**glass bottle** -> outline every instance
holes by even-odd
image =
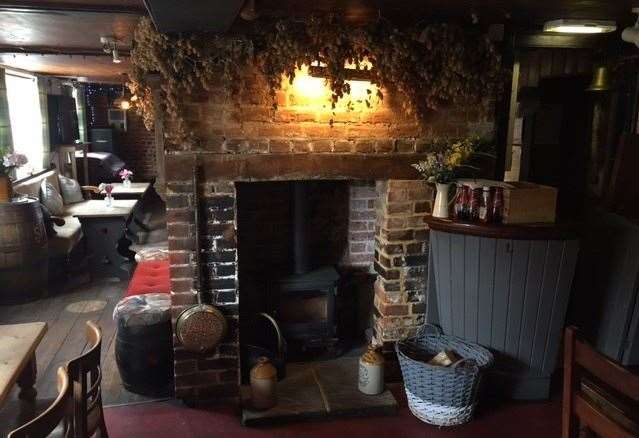
[[[492,212],[492,221],[495,223],[502,223],[503,219],[503,209],[504,205],[503,188],[501,187],[496,187],[493,201]]]
[[[480,207],[482,196],[482,188],[474,188],[470,190],[471,195],[470,208],[470,220],[474,222],[479,220],[480,211]]]
[[[457,221],[462,219],[463,205],[464,197],[462,184],[458,182],[456,185],[456,190],[454,207],[453,211],[454,217]]]
[[[483,223],[490,223],[492,215],[492,200],[491,187],[485,186],[482,191],[482,197],[479,210],[479,220]]]

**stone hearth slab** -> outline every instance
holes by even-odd
[[[255,411],[250,408],[250,389],[246,386],[242,387],[243,399],[242,424],[246,426],[255,426],[265,424],[273,424],[317,418],[328,418],[348,416],[395,415],[398,407],[396,400],[389,390],[375,396],[362,394],[357,388],[358,359],[353,357],[344,357],[338,359],[321,362],[295,363],[287,365],[287,377],[278,383],[278,404],[271,409],[264,411]]]

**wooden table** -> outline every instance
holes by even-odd
[[[35,322],[22,324],[0,325],[0,409],[3,406],[14,384],[18,384],[21,390],[18,396],[22,399],[35,399],[36,391],[33,387],[36,380],[36,371],[37,373],[35,351],[47,330],[47,324],[43,322]]]
[[[151,186],[151,184],[146,182],[132,182],[130,186],[125,186],[124,183],[111,183],[112,187],[113,185],[112,196],[116,199],[139,199],[143,198],[146,193]]]
[[[110,183],[113,187],[111,194],[114,199],[135,199],[140,201],[134,210],[132,219],[129,224],[128,229],[128,237],[138,242],[138,232],[143,231],[149,231],[142,218],[143,199],[147,194],[151,186],[151,183],[145,182],[132,182],[129,186],[125,186],[124,183]]]
[[[80,220],[87,243],[87,247],[89,255],[89,264],[92,278],[99,277],[117,277],[123,280],[129,279],[135,263],[134,259],[135,253],[128,249],[132,242],[127,237],[127,228],[131,220],[133,212],[138,200],[121,200],[115,199],[109,208],[104,200],[93,200],[69,206],[67,211]]]

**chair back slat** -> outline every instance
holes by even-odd
[[[73,395],[67,372],[64,367],[60,367],[57,374],[58,378],[58,386],[59,394],[55,400],[44,412],[34,419],[8,434],[8,438],[41,438],[49,436],[53,431],[61,427],[61,433],[55,435],[70,438],[74,435],[73,424]]]
[[[587,371],[613,388],[617,391],[634,400],[639,402],[639,377],[628,370],[599,353],[587,344],[579,339],[575,339],[574,362]]]
[[[84,438],[92,436],[99,429],[101,438],[107,437],[106,427],[104,422],[104,418],[101,393],[101,383],[102,377],[100,360],[101,354],[101,332],[98,326],[87,320],[87,351],[80,356],[70,361],[67,366],[73,387],[75,438]]]
[[[636,436],[636,432],[628,429],[634,429],[637,419],[623,412],[632,412],[634,404],[639,403],[639,376],[603,355],[578,337],[577,329],[573,327],[566,327],[564,339],[564,373],[562,427],[562,438],[568,438],[580,436],[580,427],[594,432],[602,438],[623,438]],[[599,390],[592,392],[592,377],[604,385]]]
[[[99,373],[100,377],[99,379],[93,382],[91,386],[87,389],[86,394],[87,399],[91,401],[93,401],[99,398],[101,398],[101,373]]]
[[[575,406],[575,413],[580,419],[580,421],[592,431],[603,437],[626,438],[636,438],[636,434],[626,430],[617,423],[604,414],[594,406],[590,402],[580,395],[576,395],[574,400]]]

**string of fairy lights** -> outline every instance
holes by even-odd
[[[98,119],[97,112],[104,108],[104,105],[98,102],[106,95],[108,108],[109,107],[113,106],[113,102],[123,94],[123,85],[107,84],[97,84],[91,83],[86,85],[85,90],[85,94],[87,109],[87,120],[90,127],[95,127]]]

